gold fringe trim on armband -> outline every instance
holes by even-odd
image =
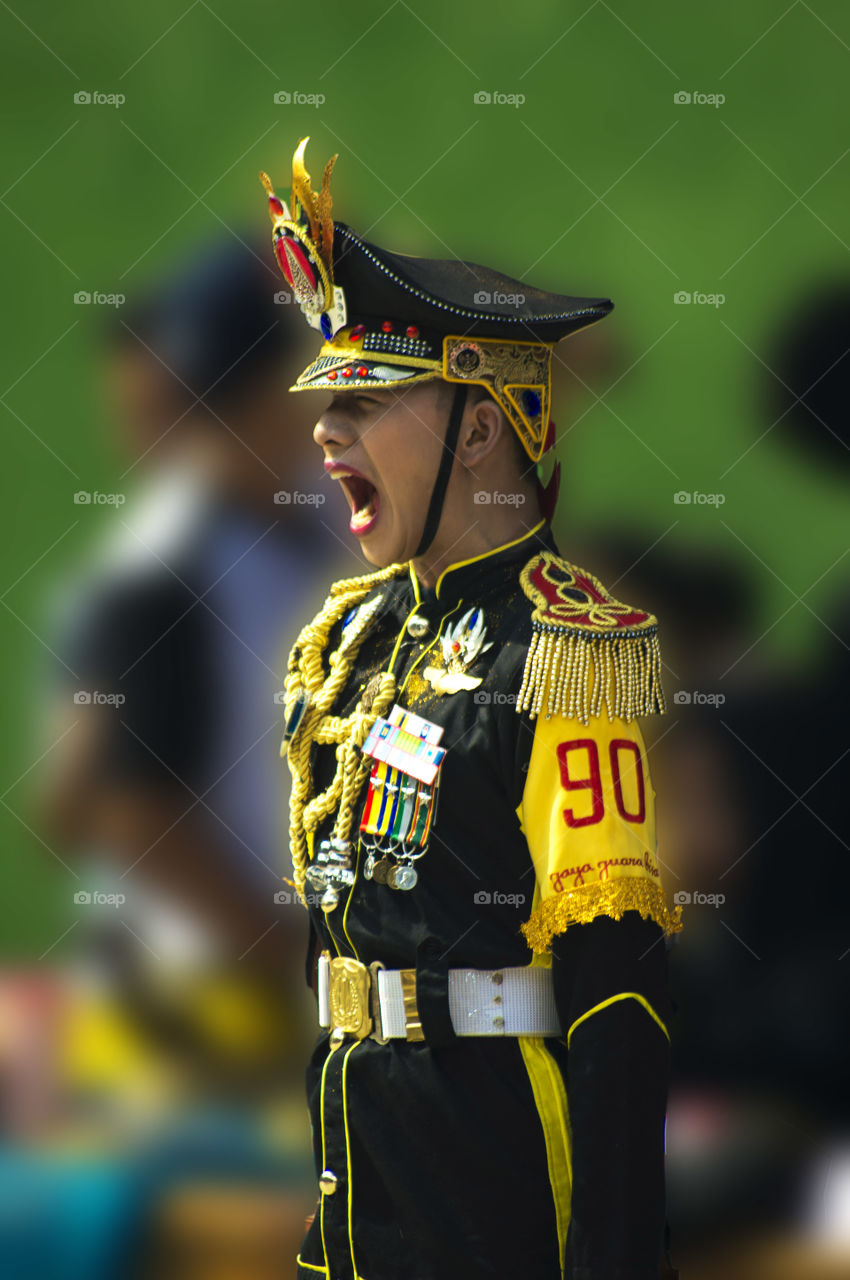
[[[648,880],[625,876],[547,897],[521,927],[529,946],[535,954],[548,954],[552,938],[575,923],[588,923],[598,916],[605,915],[620,920],[626,910],[638,910],[643,918],[653,919],[667,935],[682,931],[682,906],[677,906],[671,911],[667,906],[661,886]]]

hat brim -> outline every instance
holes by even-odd
[[[305,368],[291,387],[290,391],[321,390],[343,390],[367,387],[375,389],[387,389],[411,385],[443,376],[441,362],[429,360],[400,360],[384,355],[378,360],[362,358],[359,354],[353,360],[350,354],[331,353],[324,350]]]

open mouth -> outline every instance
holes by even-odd
[[[344,490],[351,509],[349,528],[353,533],[362,534],[369,530],[377,518],[380,502],[377,488],[363,476],[351,474],[343,475],[339,473],[338,478]]]

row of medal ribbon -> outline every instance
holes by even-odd
[[[360,825],[361,845],[367,852],[363,876],[396,889],[409,890],[416,885],[419,876],[413,863],[425,853],[435,812],[439,786],[436,780],[429,788],[416,779],[385,763],[377,763],[369,780],[369,793]]]

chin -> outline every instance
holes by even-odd
[[[359,540],[362,552],[367,561],[378,569],[386,568],[395,563],[406,563],[410,558],[404,547],[390,544],[388,539],[380,536],[367,537]]]
[[[392,561],[386,561],[374,552],[369,550],[370,549],[361,541],[360,548],[365,558],[371,565],[377,569],[385,568]]]

